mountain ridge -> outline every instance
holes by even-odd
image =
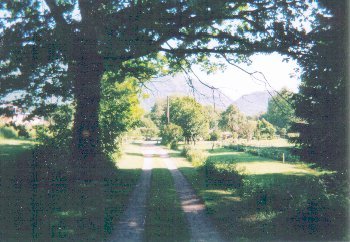
[[[185,76],[177,75],[173,76],[167,76],[155,79],[148,83],[148,85],[143,89],[143,93],[149,96],[148,98],[141,100],[141,105],[145,110],[149,111],[154,104],[159,99],[164,99],[168,96],[193,96],[197,101],[203,105],[211,105],[222,110],[226,109],[229,105],[233,104],[237,106],[241,112],[248,116],[258,115],[267,111],[267,107],[270,96],[268,91],[254,92],[246,94],[235,100],[233,100],[221,92],[220,89],[214,90],[197,80],[187,80]]]

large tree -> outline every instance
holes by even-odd
[[[266,120],[272,124],[280,129],[290,130],[289,129],[293,121],[295,121],[295,110],[293,104],[293,93],[287,89],[283,88],[283,89],[269,99],[267,112],[263,116]]]
[[[243,134],[243,125],[247,122],[246,118],[243,113],[241,113],[239,109],[234,105],[229,105],[226,110],[221,113],[221,116],[219,121],[219,125],[222,130],[228,131],[232,132],[233,136],[233,137],[237,138],[242,136]]]
[[[206,112],[205,108],[199,103],[194,99],[190,97],[171,97],[170,99],[169,118],[171,123],[181,127],[183,134],[182,134],[188,144],[193,141],[195,145],[195,143],[198,138],[202,138],[208,135],[209,129],[209,120],[210,118]],[[167,119],[165,111],[162,118],[165,129],[166,127]]]
[[[337,170],[344,174],[348,168],[348,157],[346,157],[348,134],[348,111],[347,106],[348,62],[347,55],[348,21],[346,15],[347,5],[345,0],[334,1],[320,0],[318,2],[320,8],[325,8],[327,15],[317,15],[314,25],[317,26],[310,32],[310,38],[314,39],[314,44],[309,53],[300,60],[304,67],[304,72],[302,76],[302,83],[300,87],[300,92],[296,100],[296,113],[302,120],[293,126],[300,134],[296,141],[301,148],[303,159],[317,163],[329,168]]]
[[[223,1],[217,0],[169,1],[127,0],[123,1],[111,0],[2,0],[0,4],[0,32],[1,42],[0,65],[1,97],[16,91],[25,96],[18,99],[15,104],[29,108],[36,107],[35,113],[39,115],[55,107],[48,100],[52,97],[58,97],[60,102],[74,100],[75,108],[73,135],[73,152],[78,160],[93,161],[95,156],[100,150],[100,137],[98,111],[101,94],[101,79],[105,71],[114,71],[124,74],[133,72],[125,67],[124,62],[132,60],[155,60],[159,51],[166,53],[169,61],[169,66],[176,69],[183,68],[209,54],[224,55],[228,59],[236,61],[244,61],[247,56],[257,52],[278,52],[298,57],[304,47],[305,30],[298,23],[303,23],[304,13],[309,6],[305,1],[295,0],[286,1],[280,0],[247,0]]]

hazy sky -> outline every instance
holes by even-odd
[[[298,92],[298,87],[300,83],[299,74],[294,71],[298,66],[295,61],[283,62],[282,63],[283,57],[277,54],[273,54],[269,55],[256,55],[251,58],[253,64],[249,66],[242,64],[239,65],[250,72],[259,71],[263,73],[270,84],[272,88],[266,83],[261,81],[255,80],[245,73],[234,66],[230,66],[223,72],[220,71],[214,74],[208,75],[197,68],[195,70],[196,75],[200,77],[201,80],[205,82],[221,89],[224,94],[234,100],[245,94],[260,91],[266,91],[266,88],[279,91],[281,88],[285,87],[294,92]],[[262,80],[264,79],[258,76],[256,76]]]

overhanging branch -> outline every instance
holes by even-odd
[[[55,0],[45,0],[46,3],[49,8],[52,15],[57,25],[65,28],[66,27],[69,25],[67,23],[63,16],[63,11],[56,5]]]

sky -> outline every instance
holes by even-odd
[[[223,71],[219,71],[210,75],[200,71],[200,68],[194,68],[196,75],[200,77],[201,80],[220,89],[224,94],[233,100],[237,99],[243,95],[255,92],[268,90],[271,91],[278,91],[285,87],[294,92],[298,92],[298,87],[300,83],[299,75],[294,71],[298,66],[296,61],[282,62],[283,57],[277,54],[264,55],[260,54],[252,56],[252,64],[248,66],[241,64],[239,66],[251,72],[255,71],[259,71],[263,73],[271,87],[267,84],[253,79],[246,73],[233,66],[228,65],[227,69]],[[79,19],[78,10],[74,9],[74,18]],[[0,10],[0,17],[5,14]]]
[[[277,54],[264,55],[261,54],[252,56],[252,64],[249,66],[241,64],[239,66],[250,72],[259,71],[263,73],[268,83],[260,76],[256,76],[263,81],[254,80],[251,76],[239,69],[233,66],[229,66],[226,70],[217,72],[213,74],[208,75],[205,73],[200,71],[199,68],[194,68],[194,71],[201,80],[220,89],[224,94],[233,100],[237,99],[243,95],[261,91],[266,91],[267,88],[270,91],[278,91],[285,87],[291,91],[298,92],[298,87],[300,84],[300,75],[294,70],[299,67],[296,62],[291,60],[287,63],[282,61],[283,57]]]

